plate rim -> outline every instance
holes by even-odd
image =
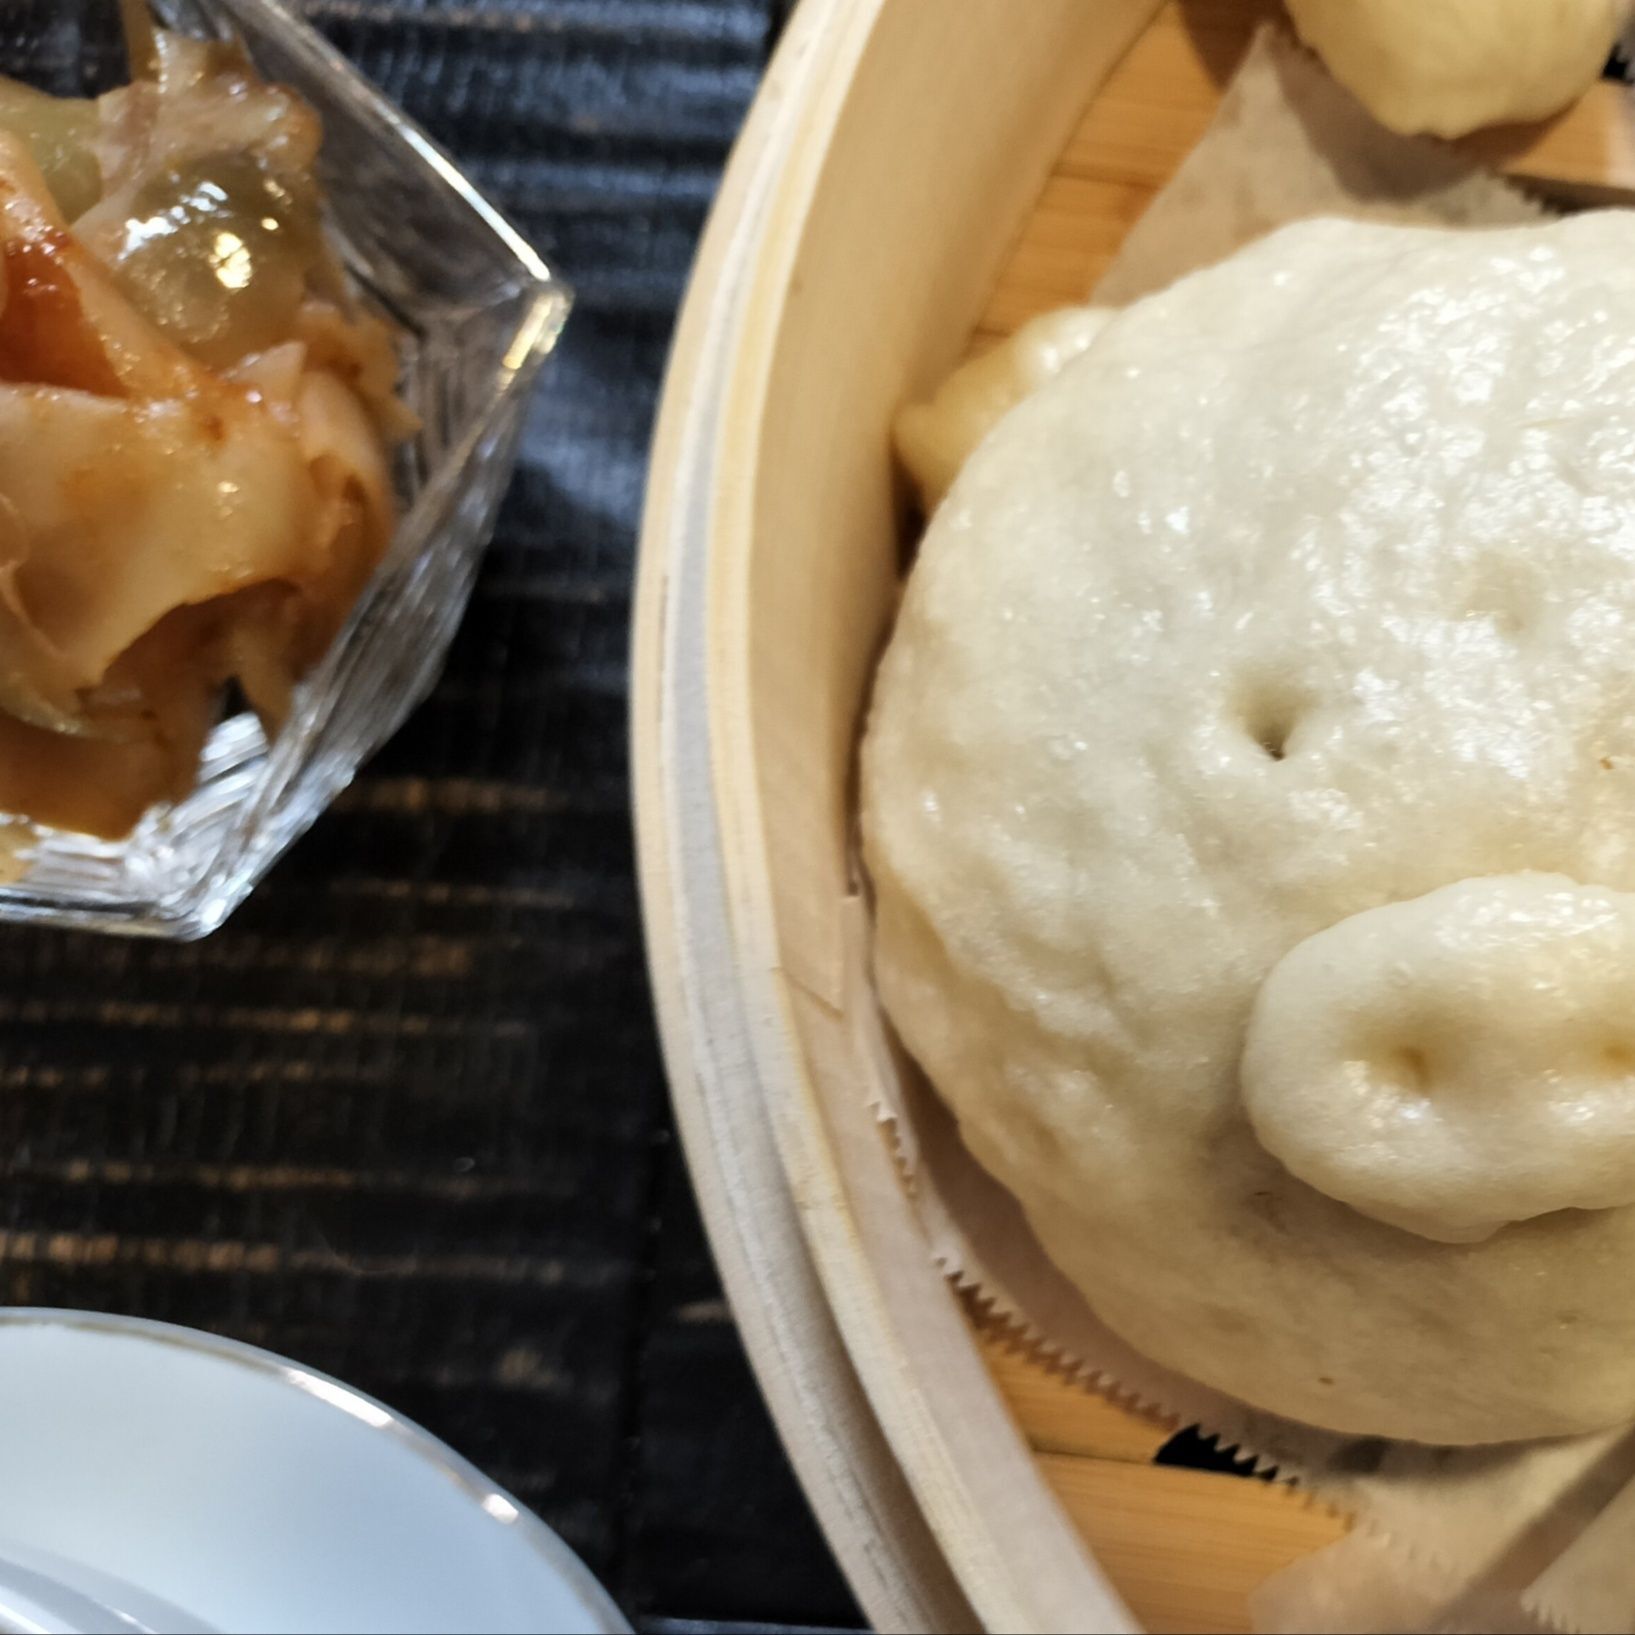
[[[333,1412],[347,1415],[373,1431],[387,1435],[459,1489],[499,1526],[510,1529],[561,1581],[596,1625],[590,1635],[628,1635],[631,1627],[613,1599],[572,1548],[534,1512],[431,1432],[375,1397],[327,1373],[249,1342],[159,1319],[66,1308],[17,1306],[0,1308],[0,1331],[32,1329],[62,1330],[174,1349],[238,1368],[317,1401]]]

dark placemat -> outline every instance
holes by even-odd
[[[638,1620],[854,1623],[858,1617],[807,1515],[748,1375],[697,1228],[669,1120],[642,967],[627,810],[626,663],[634,545],[650,426],[670,330],[702,219],[781,18],[775,0],[306,0],[307,14],[440,138],[577,286],[580,302],[530,421],[520,471],[444,681],[411,723],[225,929],[202,945],[165,946],[14,929],[0,933],[0,1295],[6,1300],[131,1313],[214,1329],[290,1354],[378,1395],[444,1437],[561,1530]],[[2,0],[2,66],[62,88],[106,75],[116,61],[113,0]]]

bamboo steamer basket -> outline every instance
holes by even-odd
[[[867,1613],[881,1629],[1247,1630],[1247,1596],[1271,1571],[1340,1536],[1345,1523],[1287,1487],[1151,1462],[1175,1427],[1063,1380],[984,1321],[934,1267],[875,1111],[890,1058],[868,1046],[872,998],[848,847],[856,732],[905,557],[904,511],[888,448],[891,414],[959,361],[1040,311],[1085,297],[1133,221],[1199,138],[1268,0],[802,0],[746,126],[712,215],[676,338],[653,458],[633,643],[633,774],[650,966],[678,1119],[712,1244],[759,1380],[808,1495]],[[1483,134],[1481,156],[1529,180],[1585,200],[1622,194],[1635,179],[1635,137],[1621,89],[1605,83],[1551,126]]]

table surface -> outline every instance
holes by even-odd
[[[627,807],[626,632],[646,451],[668,340],[703,217],[782,18],[780,0],[296,0],[309,17],[443,142],[577,287],[580,302],[531,416],[518,476],[443,683],[413,720],[223,931],[201,945],[166,946],[12,928],[0,933],[0,1299],[131,1313],[217,1330],[297,1357],[375,1394],[442,1436],[536,1510],[577,1548],[642,1628],[856,1624],[859,1617],[804,1506],[748,1372],[697,1224],[671,1125],[644,977]],[[113,0],[6,0],[0,11],[0,67],[61,88],[114,62]]]

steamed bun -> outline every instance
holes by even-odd
[[[1629,0],[1286,0],[1300,36],[1322,56],[1332,73],[1386,125],[1398,131],[1454,137],[1493,123],[1539,120],[1555,113],[1587,89],[1599,75],[1630,9]]]
[[[1111,319],[1059,376],[1011,411],[977,449],[932,521],[880,674],[863,752],[863,843],[877,898],[876,975],[886,1008],[984,1164],[1017,1194],[1046,1250],[1115,1330],[1157,1360],[1259,1406],[1349,1432],[1466,1443],[1582,1431],[1635,1416],[1635,797],[1635,217],[1609,211],[1533,228],[1461,233],[1319,220],[1293,226]]]

